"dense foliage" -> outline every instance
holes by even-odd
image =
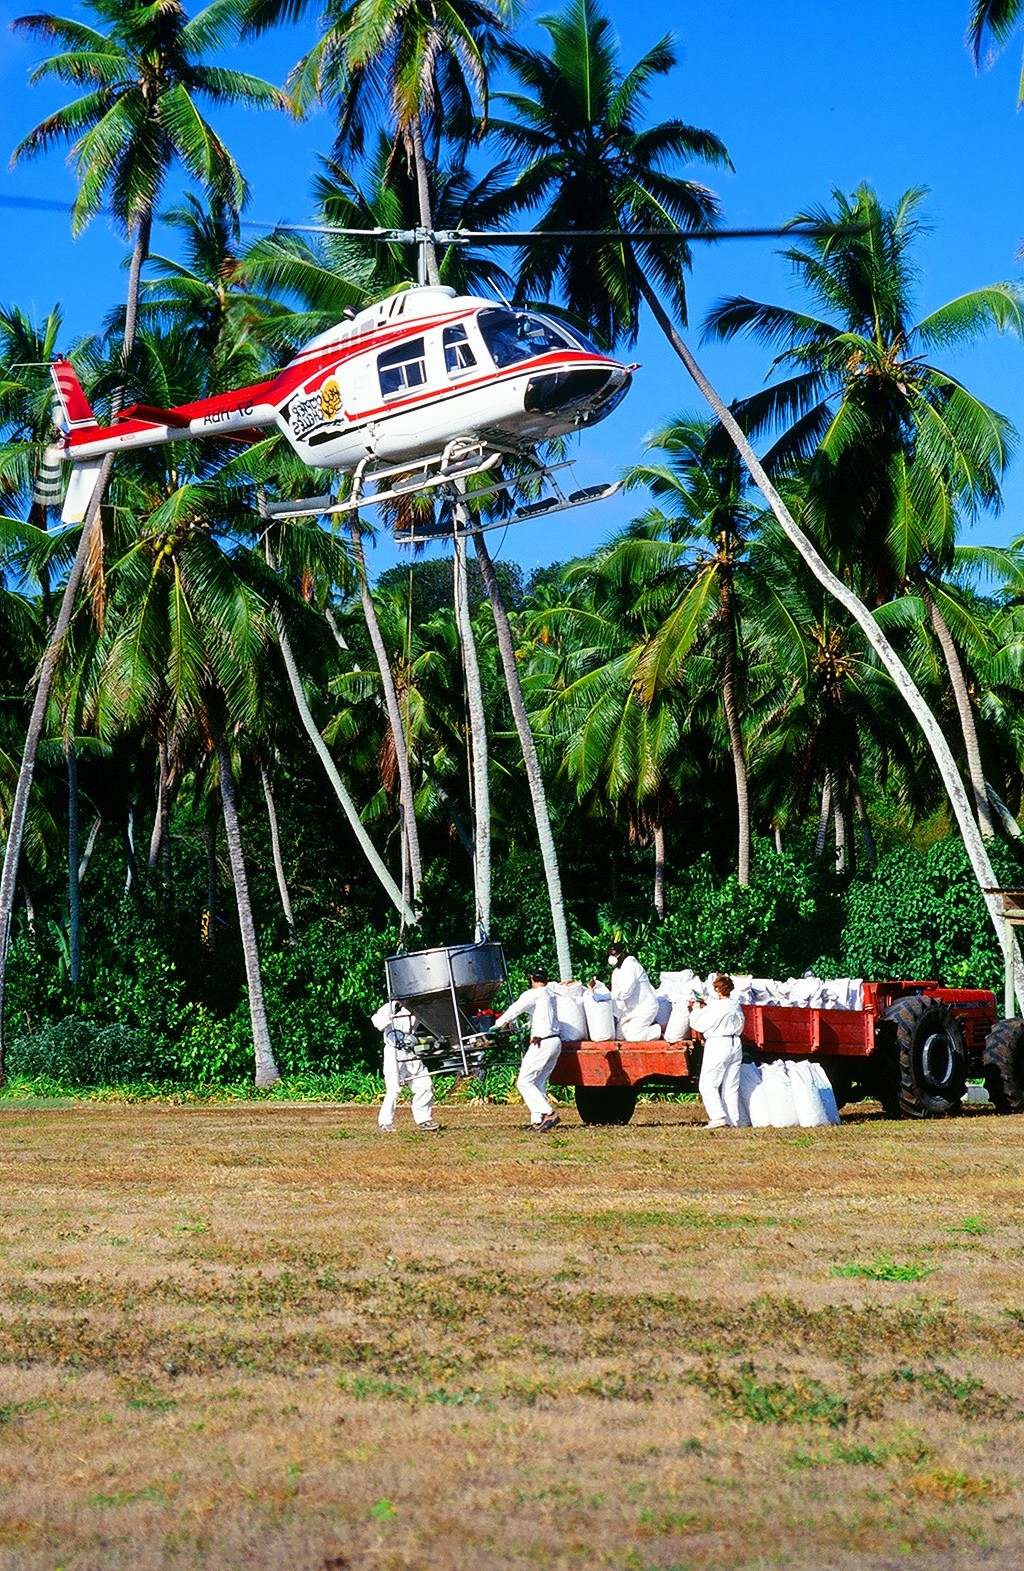
[[[81,184],[76,223],[109,200],[133,247],[127,302],[91,340],[66,344],[58,308],[38,324],[15,305],[0,314],[0,823],[9,839],[0,924],[13,923],[0,1006],[14,1075],[76,1083],[240,1084],[257,1064],[300,1084],[370,1072],[379,1047],[369,1023],[392,948],[464,941],[487,916],[520,981],[527,963],[571,952],[578,976],[602,971],[608,938],[624,929],[652,973],[685,965],[772,974],[925,975],[998,986],[1000,951],[938,772],[873,636],[882,629],[950,739],[998,879],[1018,883],[1024,718],[1023,552],[963,546],[963,525],[997,506],[1017,433],[942,364],[949,346],[1024,328],[1024,296],[997,281],[921,316],[917,299],[924,193],[908,191],[890,207],[867,185],[807,208],[817,231],[789,249],[800,297],[793,307],[736,298],[717,305],[707,325],[721,337],[754,333],[782,378],[736,406],[789,510],[871,615],[852,625],[793,549],[790,527],[764,504],[716,421],[672,407],[626,481],[636,494],[636,521],[593,555],[524,579],[516,564],[492,563],[482,533],[468,562],[413,560],[373,582],[369,517],[266,522],[264,501],[326,492],[333,476],[306,471],[276,434],[252,445],[213,438],[120,455],[81,528],[55,530],[63,487],[46,362],[67,351],[104,421],[130,401],[170,407],[255,382],[344,312],[405,286],[417,263],[408,241],[280,234],[242,245],[243,175],[192,99],[335,112],[336,141],[314,180],[314,201],[329,226],[535,225],[519,252],[424,242],[425,273],[464,289],[501,287],[584,323],[610,346],[635,339],[646,309],[670,335],[685,318],[686,245],[564,245],[550,230],[714,226],[720,209],[698,166],[729,163],[718,136],[679,120],[647,124],[648,91],[675,67],[675,45],[662,39],[633,66],[621,60],[610,18],[583,0],[544,22],[551,47],[533,51],[513,35],[507,3],[326,5],[320,42],[295,68],[288,92],[206,62],[205,55],[306,10],[265,0],[158,17],[136,0],[88,0],[95,27],[37,15],[23,25],[58,51],[36,72],[92,89],[23,138],[19,157],[69,142]],[[155,202],[176,161],[198,187],[168,219],[175,256],[149,254]],[[380,517],[379,527],[450,528],[450,514],[429,498]],[[502,501],[470,489],[471,520],[499,521]],[[136,22],[167,32],[158,70]],[[505,85],[487,113],[489,75]]]

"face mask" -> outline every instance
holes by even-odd
[[[618,964],[619,958],[617,955],[611,954],[608,957],[608,965],[614,968]]]

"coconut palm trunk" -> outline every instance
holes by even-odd
[[[488,736],[478,653],[472,624],[468,588],[468,557],[465,531],[466,519],[464,504],[459,499],[456,503],[456,532],[454,544],[454,608],[464,670],[469,727],[469,741],[473,810],[473,854],[476,919],[476,936],[482,939],[490,932],[492,871]]]
[[[840,874],[847,872],[847,821],[845,807],[841,793],[837,789],[835,797],[834,812],[835,852],[835,871]]]
[[[96,842],[103,822],[102,815],[97,814],[90,828],[78,867],[78,874],[79,886],[84,880],[93,856]]]
[[[171,875],[171,865],[169,835],[170,811],[170,758],[166,732],[162,728],[158,743],[158,779],[157,800],[148,858],[148,867],[151,873],[156,869],[158,862],[162,864],[165,878],[165,896],[168,892]]]
[[[653,842],[655,863],[653,903],[659,921],[664,921],[666,913],[665,876],[666,863],[665,854],[665,832],[663,823],[659,821],[653,826]]]
[[[349,524],[349,533],[356,564],[362,610],[377,664],[394,748],[399,781],[401,815],[411,881],[411,905],[419,909],[422,880],[422,864],[409,753],[399,697],[368,581],[361,533],[357,519],[354,515]]]
[[[820,859],[824,852],[832,799],[831,775],[826,774],[823,784],[818,826],[815,844],[815,858]]]
[[[66,757],[68,794],[68,909],[69,975],[71,987],[78,987],[81,976],[81,938],[80,861],[80,830],[77,756],[73,738],[67,740]]]
[[[1019,840],[1024,839],[1024,832],[1016,819],[991,785],[987,783],[987,790],[989,799],[1006,832],[1012,839]]]
[[[850,775],[853,801],[863,840],[866,860],[870,871],[875,872],[877,865],[877,853],[870,820],[856,773],[851,764]]]
[[[514,721],[519,740],[532,801],[550,906],[560,981],[572,980],[572,965],[567,923],[556,851],[538,755],[518,675],[514,643],[507,612],[483,533],[474,533],[474,547],[479,560],[494,619],[498,646]]]
[[[637,278],[645,299],[663,332],[729,435],[787,538],[818,582],[836,599],[856,622],[918,723],[930,748],[952,808],[972,868],[1002,950],[1012,968],[1018,1005],[1024,1007],[1024,962],[1015,936],[1003,921],[999,898],[990,892],[998,883],[984,842],[972,812],[953,754],[939,725],[902,661],[867,607],[830,568],[795,521],[756,456],[744,432],[701,369],[672,322],[654,289],[641,272]]]
[[[729,571],[726,567],[721,574],[720,609],[724,641],[724,657],[722,679],[722,699],[729,735],[736,787],[738,819],[738,883],[742,886],[749,885],[751,836],[747,769],[736,695],[737,651],[734,602]]]
[[[255,1055],[255,1085],[265,1089],[279,1082],[280,1076],[273,1054],[263,992],[258,943],[250,898],[241,839],[230,756],[222,734],[217,741],[222,809],[240,927]]]
[[[412,116],[409,133],[416,185],[420,224],[425,236],[420,242],[423,264],[422,268],[423,276],[422,281],[435,286],[441,283],[435,244],[432,237],[433,219],[428,169],[423,136],[421,115],[417,113]]]
[[[996,838],[996,830],[984,776],[977,729],[963,665],[955,641],[927,580],[922,573],[918,580],[918,588],[929,617],[930,624],[943,655],[956,705],[963,739],[968,772],[975,804],[975,810],[981,835],[986,841]]]
[[[260,769],[261,779],[267,810],[271,839],[272,853],[279,896],[287,928],[289,945],[296,942],[297,932],[283,858],[278,820],[274,798],[269,777],[266,768],[261,764]]]
[[[125,878],[124,893],[126,897],[133,893],[137,884],[137,877],[135,851],[134,822],[135,817],[133,804],[129,804],[121,830],[122,846],[125,865]]]
[[[211,789],[207,799],[204,830],[207,882],[204,945],[211,954],[216,948],[216,935],[218,895],[217,842],[217,810],[215,797]]]
[[[340,805],[367,860],[389,898],[406,924],[416,926],[417,917],[389,872],[361,821],[355,804],[344,783],[310,710],[280,607],[275,604],[273,613],[280,649],[300,721],[321,762]]]

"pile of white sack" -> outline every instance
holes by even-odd
[[[808,974],[785,981],[735,974],[733,999],[741,1006],[764,1005],[826,1009],[863,1010],[863,980],[850,978],[826,980]],[[703,980],[690,970],[662,973],[657,994],[659,1005],[658,1021],[666,1041],[679,1041],[688,1038],[690,1008],[713,998],[714,971]]]
[[[779,1060],[760,1066],[745,1062],[741,1067],[740,1122],[745,1127],[817,1127],[840,1122],[835,1096],[824,1068],[816,1062]],[[863,985],[859,980],[822,981],[811,976],[784,983],[736,976],[736,997],[741,1004],[769,1003],[808,1007],[861,1008]],[[616,1040],[616,1023],[610,996],[597,996],[581,982],[552,983],[559,1034],[563,1042]],[[657,994],[659,1007],[658,1020],[665,1042],[679,1042],[690,1037],[690,1009],[712,995],[713,973],[704,981],[689,970],[662,973]],[[847,1002],[818,1002],[819,997]]]
[[[596,997],[583,983],[573,981],[564,983],[551,983],[550,989],[554,996],[556,1021],[560,1038],[565,1042],[588,1040],[598,1042],[615,1040],[615,1018],[610,995]]]
[[[863,1010],[863,980],[851,978],[824,980],[808,973],[800,978],[790,978],[785,981],[744,976],[734,978],[736,985],[735,1000],[742,1005],[763,1005],[846,1010]],[[714,977],[709,977],[705,986],[709,989]]]
[[[853,1010],[863,1009],[863,981],[859,979],[824,980],[809,974],[784,981],[741,975],[734,976],[734,1000],[742,1006],[756,1005]],[[596,995],[581,982],[551,983],[551,989],[555,997],[558,1028],[563,1042],[586,1040],[601,1042],[616,1040],[616,1023],[611,999],[603,989]],[[658,1009],[657,1022],[665,1042],[679,1042],[690,1038],[690,1009],[713,998],[714,971],[703,979],[689,969],[662,972],[657,990]]]
[[[830,1082],[822,1065],[808,1060],[785,1061],[780,1059],[760,1066],[745,1062],[741,1066],[740,1097],[740,1125],[746,1127],[818,1127],[841,1122],[837,1102]]]

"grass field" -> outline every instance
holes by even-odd
[[[383,1140],[367,1107],[0,1104],[0,1569],[200,1567],[308,1571],[578,1567],[638,1571],[715,1567],[1014,1568],[1024,1565],[1024,1122],[981,1112],[924,1125],[884,1123],[867,1105],[836,1130],[702,1132],[693,1105],[642,1105],[629,1129],[584,1129],[567,1110],[562,1130],[546,1139],[523,1134],[518,1107],[448,1107],[439,1137],[403,1134]]]

